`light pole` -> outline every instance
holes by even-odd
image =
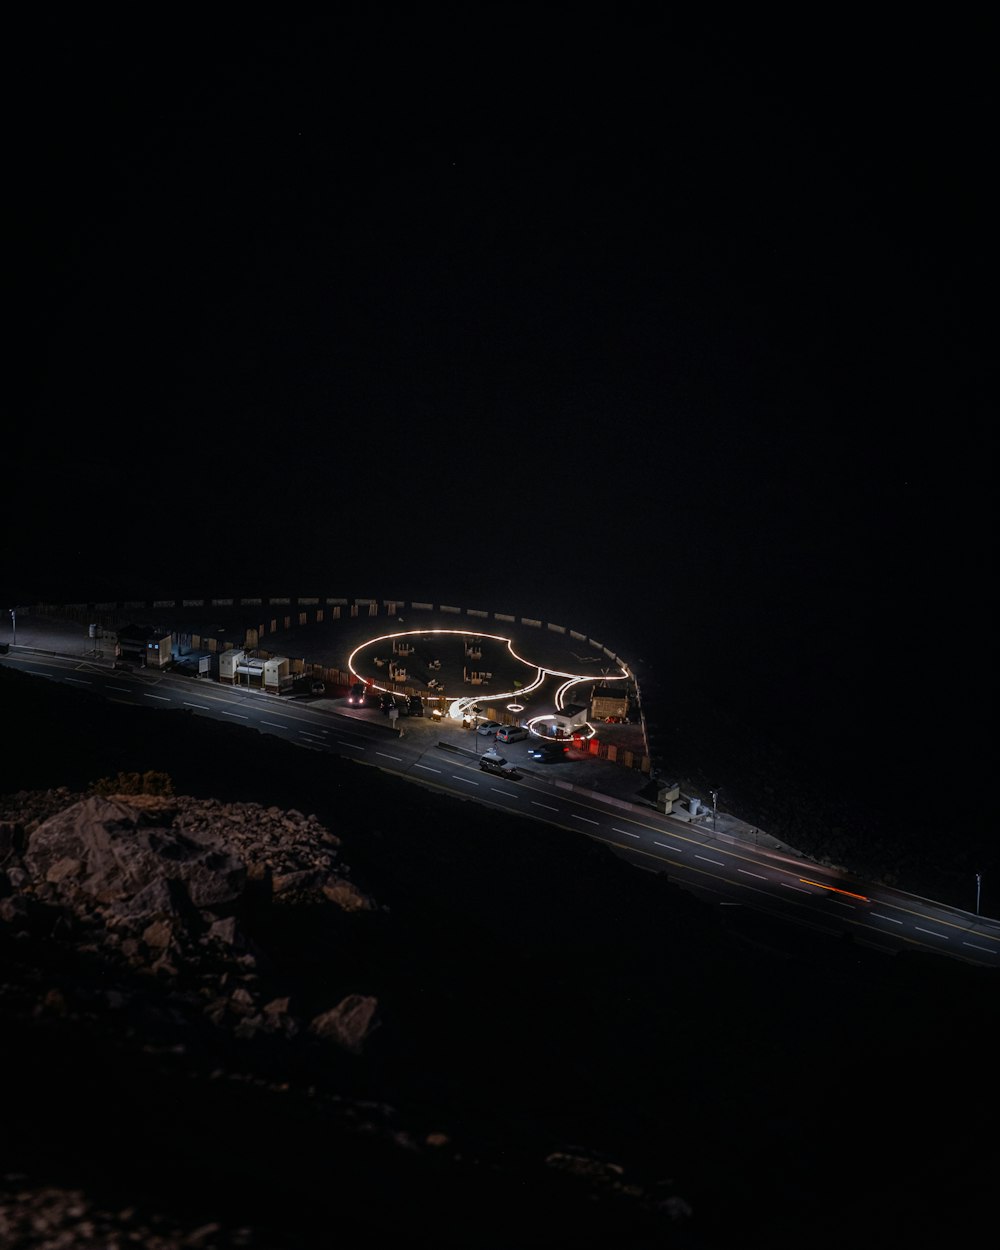
[[[718,790],[712,790],[711,792],[713,803],[713,834],[716,830],[717,826],[717,806]]]
[[[16,639],[16,608],[10,608],[10,615],[12,623],[13,640],[13,645],[17,646]]]
[[[980,912],[980,897],[981,877],[981,873],[977,872],[976,875],[976,915],[979,916]]]

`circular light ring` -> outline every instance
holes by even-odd
[[[540,687],[547,677],[561,677],[567,679],[557,691],[556,702],[558,707],[572,685],[593,680],[594,674],[575,674],[535,664],[517,653],[510,638],[477,630],[435,628],[397,631],[372,638],[356,647],[350,654],[346,665],[352,674],[376,689],[383,689],[374,685],[374,679],[362,676],[355,667],[354,661],[359,652],[378,643],[409,636],[435,634],[483,638],[504,642],[511,656],[520,663],[536,670],[534,681],[516,691],[482,694],[456,699],[450,705],[449,718],[462,719],[466,708],[474,702],[497,702],[504,698],[519,697]],[[631,675],[623,661],[617,660],[623,674],[617,677],[604,674],[603,681],[608,682],[626,680]],[[542,737],[531,726],[539,721],[556,719],[552,717],[537,717],[527,725],[530,732]],[[587,739],[596,735],[596,729],[586,721]],[[508,705],[508,711],[522,711],[524,706]],[[579,732],[574,736],[585,736]]]
[[[524,705],[517,703],[511,703],[506,706],[507,710],[513,713],[518,713],[524,710]]]
[[[564,741],[566,739],[553,739],[550,735],[541,732],[534,727],[541,722],[557,722],[563,719],[555,715],[541,715],[533,718],[524,725],[533,735],[550,740]],[[588,740],[596,736],[598,730],[588,721],[566,734],[567,738],[579,737]]]

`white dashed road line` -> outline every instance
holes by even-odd
[[[981,945],[963,940],[962,945],[965,946],[988,953],[995,953],[991,949]]]
[[[321,736],[310,731],[300,730],[299,733],[300,735],[309,737],[314,739],[318,741],[323,741]]]
[[[621,830],[613,826],[611,831],[638,839],[641,835],[633,831]]]
[[[442,771],[419,763],[415,763],[414,767],[422,769],[426,771],[430,771],[434,773],[438,774]]]
[[[883,914],[873,912],[872,914],[875,918],[879,918],[902,926],[902,921],[896,918],[887,916]]]
[[[110,686],[105,688],[115,692],[128,693],[132,693],[131,688],[113,687]]]
[[[207,705],[199,705],[187,702],[184,702],[184,706],[208,711],[209,709]],[[261,723],[267,723],[266,721]]]
[[[378,751],[376,751],[376,754],[384,758],[388,758],[398,762],[402,762],[402,757],[399,757]]]
[[[655,841],[654,844],[679,854],[683,854],[683,848],[679,848],[670,844],[665,843],[661,841]]]
[[[64,680],[67,682],[75,684],[92,684],[91,679],[79,679],[70,677],[66,677]]]
[[[812,897],[818,897],[811,892],[812,891],[805,890],[800,887],[784,881],[780,881],[779,883],[787,888],[806,894]]]
[[[950,936],[933,931],[915,925],[914,927],[916,931],[932,936],[941,940],[950,940]]]
[[[269,727],[273,727],[283,729],[287,729],[286,725],[274,722],[262,721],[260,723]]]
[[[169,697],[152,694],[148,692],[143,692],[144,697],[155,699],[161,701],[172,701]]]
[[[532,801],[533,805],[540,807],[546,810],[553,811],[558,811],[558,808],[547,805],[536,801]]]
[[[696,853],[696,858],[704,861],[705,862],[709,862],[715,865],[724,867],[725,865],[723,861],[718,861],[702,855]]]
[[[452,775],[453,779],[465,782],[467,784],[471,784],[477,786],[479,783],[470,779],[456,775]]]
[[[741,873],[763,880],[767,880],[766,876],[760,874],[754,873],[742,868],[737,869]]]
[[[249,719],[248,715],[243,714],[239,714],[226,711],[222,711],[221,715],[242,719]]]
[[[599,822],[595,820],[581,816],[576,813],[571,813],[571,816],[576,819],[595,825],[599,825]]]
[[[501,794],[506,797],[511,797],[517,799],[521,797],[515,793],[501,790],[494,787],[495,788],[491,788],[492,792]]]
[[[356,750],[363,751],[366,747],[343,740],[336,740],[338,745],[346,746]]]

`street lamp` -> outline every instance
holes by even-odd
[[[717,822],[717,806],[718,790],[712,790],[711,792],[713,803],[713,832],[716,832]]]
[[[480,709],[478,705],[473,705],[471,709],[473,716],[472,721],[472,725],[474,736],[474,747],[476,755],[478,756],[478,746],[479,728],[477,718],[480,713]]]
[[[17,646],[16,639],[16,609],[14,608],[9,609],[12,622],[13,640],[13,645]]]
[[[976,915],[979,916],[980,912],[980,897],[981,877],[981,873],[977,872],[976,875]]]

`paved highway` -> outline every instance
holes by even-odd
[[[475,752],[488,744],[458,729],[423,718],[405,718],[401,736],[378,711],[348,709],[344,700],[288,698],[150,670],[122,671],[78,658],[12,651],[1,660],[22,672],[61,682],[127,705],[187,711],[275,735],[309,750],[331,753],[494,808],[577,832],[606,844],[635,865],[668,875],[673,882],[717,904],[742,907],[834,937],[848,932],[861,944],[889,953],[907,949],[929,952],[992,968],[1000,967],[1000,923],[881,886],[870,886],[786,854],[717,838],[710,831],[607,796],[558,785],[558,765],[521,770],[517,780],[488,774],[479,767]],[[512,747],[503,749],[512,758],[519,754]]]

